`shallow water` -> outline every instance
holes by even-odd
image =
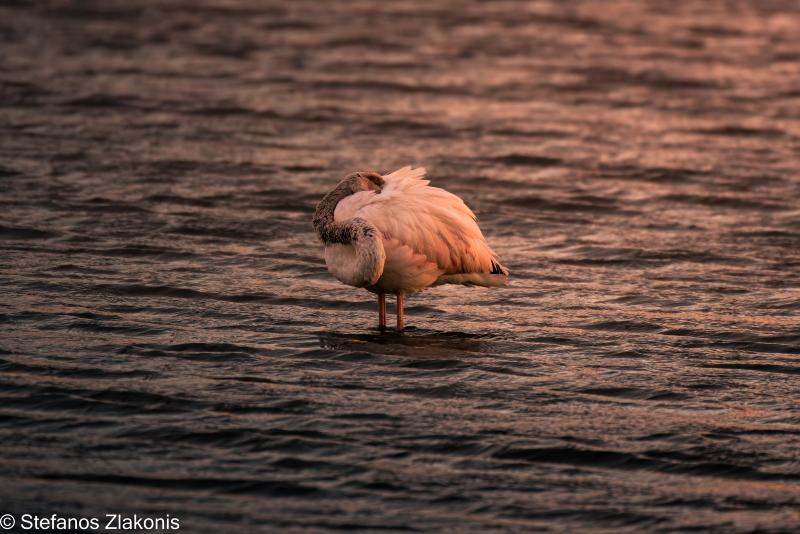
[[[800,362],[800,9],[791,1],[691,2],[615,1],[321,3],[307,1],[4,2],[0,9],[0,513],[101,517],[107,513],[180,518],[182,531],[325,532],[795,532],[800,522]],[[475,211],[485,235],[513,276],[507,289],[444,287],[407,297],[407,335],[377,333],[374,295],[340,285],[328,274],[309,224],[316,202],[347,173],[356,170],[391,171],[406,165],[425,165],[432,183],[460,195]]]

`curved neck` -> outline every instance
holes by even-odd
[[[341,222],[335,222],[334,214],[337,203],[348,195],[343,191],[336,189],[326,195],[316,209],[312,224],[319,239],[327,246],[337,244],[353,245],[356,250],[356,261],[354,266],[346,271],[338,272],[331,271],[342,282],[355,287],[363,287],[376,283],[382,274],[385,260],[385,252],[375,226],[360,217]]]
[[[336,207],[341,200],[347,196],[347,193],[337,188],[327,194],[319,204],[316,209],[312,224],[318,237],[323,243],[327,245],[335,243],[352,244],[355,238],[347,225],[336,223],[334,216]]]

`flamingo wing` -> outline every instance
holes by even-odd
[[[375,226],[387,240],[396,240],[434,264],[443,275],[466,273],[508,274],[500,265],[495,254],[487,244],[477,224],[475,215],[460,198],[442,189],[429,186],[429,181],[424,179],[426,169],[405,167],[383,177],[386,182],[379,195],[374,191],[356,193],[339,202],[334,214],[337,220],[345,220],[355,217],[363,218]]]

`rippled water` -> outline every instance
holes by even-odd
[[[178,517],[187,532],[325,532],[337,530],[445,532],[795,532],[800,526],[800,362],[800,8],[791,0],[722,2],[594,1],[489,2],[111,1],[0,1],[0,512],[88,517],[114,513]],[[491,291],[447,286],[407,298],[407,335],[377,333],[377,302],[371,293],[342,286],[328,274],[309,222],[317,201],[349,171],[370,170],[386,173],[405,165],[425,165],[433,182],[465,198],[512,277],[509,287]]]

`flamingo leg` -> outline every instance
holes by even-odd
[[[378,293],[379,313],[379,329],[384,332],[386,328],[386,302],[385,293]]]
[[[397,294],[397,332],[403,332],[404,328],[403,303],[405,297],[401,294]]]

